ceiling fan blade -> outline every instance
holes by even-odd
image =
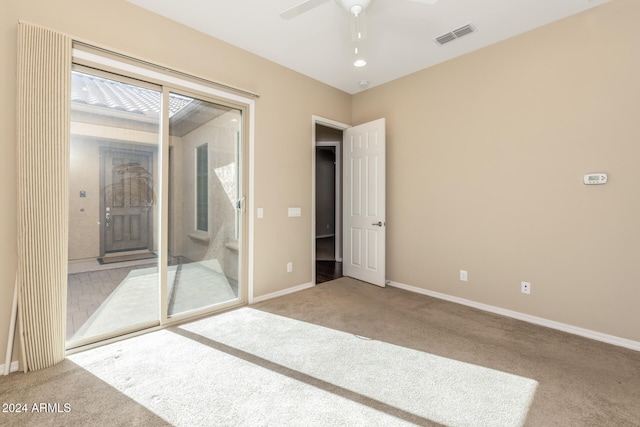
[[[286,10],[280,13],[280,16],[284,19],[291,19],[316,7],[330,0],[306,0],[301,3]]]
[[[419,3],[432,5],[438,2],[438,0],[408,0],[411,1]]]

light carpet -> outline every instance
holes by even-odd
[[[456,426],[523,426],[538,383],[534,380],[358,336],[249,308],[242,308],[178,327],[152,333],[71,356],[71,360],[173,425],[257,426],[320,426],[345,425],[396,426],[422,424]]]

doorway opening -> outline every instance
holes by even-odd
[[[382,287],[386,286],[386,199],[385,195],[386,185],[386,120],[382,118],[355,126],[351,126],[313,116],[312,121],[312,264],[312,277],[316,284],[324,280],[317,273],[322,261],[317,260],[317,239],[327,235],[327,221],[321,222],[321,198],[319,194],[327,178],[317,177],[317,157],[326,157],[315,153],[320,147],[336,145],[335,200],[335,263],[340,262],[342,267],[338,274],[334,271],[330,280],[344,275]]]
[[[315,282],[317,284],[336,279],[342,276],[342,171],[342,145],[343,129],[321,123],[317,121],[314,124],[314,184],[315,217],[313,235],[314,246]]]

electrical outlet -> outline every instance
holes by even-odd
[[[521,292],[524,294],[530,294],[531,292],[531,284],[528,282],[523,282],[525,281],[521,282]]]
[[[287,272],[292,272],[293,270],[293,264],[292,262],[288,262],[287,265]]]
[[[466,282],[468,279],[468,275],[466,270],[460,270],[460,281],[462,281]]]

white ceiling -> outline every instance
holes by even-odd
[[[181,23],[349,93],[353,94],[363,90],[359,83],[363,80],[368,81],[370,88],[406,75],[610,1],[608,0],[439,0],[434,6],[406,0],[373,0],[363,17],[367,32],[363,51],[368,63],[364,68],[354,68],[354,45],[351,34],[351,16],[332,0],[327,1],[315,8],[290,20],[282,19],[279,13],[303,1],[296,0],[127,0],[132,3]],[[476,28],[475,32],[441,46],[433,38],[470,23]]]

